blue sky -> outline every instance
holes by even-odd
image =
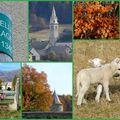
[[[20,69],[20,63],[0,63],[0,70],[8,71],[9,70],[13,70]]]
[[[31,66],[37,69],[38,72],[44,71],[47,74],[48,78],[47,77],[48,81],[48,82],[50,86],[50,88],[53,92],[55,88],[55,91],[56,89],[57,94],[62,95],[64,94],[65,95],[69,94],[72,95],[72,64],[70,63],[28,63],[27,65]]]

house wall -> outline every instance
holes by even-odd
[[[5,90],[5,86],[2,86],[2,90]]]
[[[33,54],[31,55],[36,57],[36,60],[40,60],[40,56],[38,52],[37,54],[37,51],[33,48],[30,52]]]

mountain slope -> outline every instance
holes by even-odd
[[[30,12],[29,16],[30,18],[30,32],[37,31],[42,30],[40,29],[45,29],[49,27],[50,15],[51,17],[53,5],[55,6],[56,14],[57,15],[59,24],[71,24],[72,22],[72,3],[70,2],[30,2],[30,7],[29,5]]]
[[[0,79],[2,79],[4,81],[10,81],[8,82],[12,81],[12,80],[15,76],[19,76],[20,78],[20,70],[18,69],[19,70],[6,71],[0,71]]]

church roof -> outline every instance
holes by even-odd
[[[50,24],[54,24],[52,23],[58,24],[56,13],[54,6],[53,5],[52,14],[50,20]]]
[[[58,96],[54,90],[53,97],[53,104],[62,104],[60,101]]]
[[[54,17],[52,18],[56,17],[55,7],[53,6],[52,12],[52,16],[50,17]]]
[[[48,48],[47,50],[50,54],[51,51],[55,51],[55,53],[61,55],[65,56],[66,55],[66,51],[65,53],[67,46],[64,46],[60,45],[58,46],[53,46]]]

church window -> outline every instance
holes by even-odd
[[[57,29],[57,26],[55,26],[55,29]]]
[[[51,30],[55,29],[54,28],[54,26],[51,26]]]

